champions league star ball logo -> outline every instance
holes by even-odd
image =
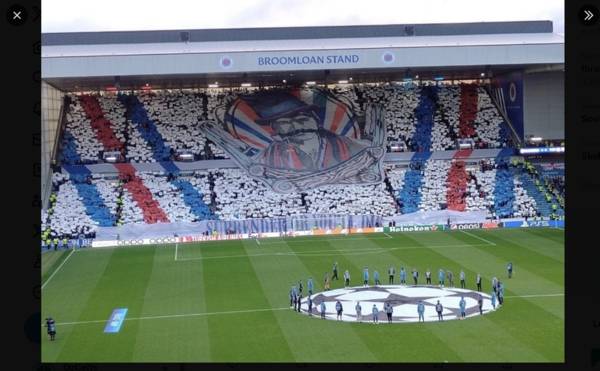
[[[384,307],[387,302],[393,307],[392,322],[397,323],[419,322],[417,307],[421,301],[424,305],[424,322],[439,321],[435,306],[439,302],[443,307],[443,320],[455,320],[460,318],[460,302],[463,298],[465,302],[465,318],[478,317],[480,313],[478,300],[481,295],[482,307],[481,311],[484,315],[495,311],[500,306],[492,306],[491,295],[466,289],[454,288],[441,288],[434,286],[423,286],[385,285],[382,286],[360,287],[351,287],[321,292],[311,296],[312,302],[311,314],[316,318],[320,318],[320,303],[325,302],[325,319],[337,320],[335,305],[338,300],[342,304],[343,310],[342,321],[357,322],[356,304],[360,302],[361,308],[362,322],[372,323],[372,307],[377,306],[379,322],[384,322],[386,317]],[[300,311],[308,316],[308,298],[304,297],[301,301]]]
[[[241,168],[246,169],[250,176],[267,184],[276,192],[284,193],[301,191],[329,184],[373,184],[383,181],[381,161],[385,152],[385,134],[382,108],[377,105],[366,106],[364,117],[355,114],[350,103],[345,102],[326,91],[318,89],[295,90],[267,90],[237,96],[214,110],[215,122],[207,125],[207,136],[224,149]]]

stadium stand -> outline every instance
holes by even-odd
[[[419,205],[419,211],[428,211],[439,210],[445,207],[447,203],[447,182],[448,172],[451,166],[451,162],[442,160],[430,160],[425,163],[423,174],[423,180],[421,194],[421,201]]]
[[[88,214],[83,199],[79,194],[77,188],[73,182],[67,181],[67,177],[61,174],[57,173],[53,175],[53,183],[57,189],[55,201],[52,207],[52,213],[49,219],[50,237],[54,238],[56,237],[61,238],[65,237],[72,238],[76,238],[81,234],[89,235],[93,232],[97,223]]]
[[[133,95],[119,94],[118,99],[127,108],[127,116],[131,123],[129,133],[135,143],[128,148],[128,157],[135,159],[136,162],[147,162],[166,161],[170,160],[173,153],[171,148],[166,144],[164,139],[157,127],[156,123],[149,117],[145,107],[137,95]]]
[[[270,190],[263,184],[248,177],[245,173],[238,169],[219,169],[210,171],[214,178],[215,214],[221,219],[239,219],[276,217],[294,215],[306,213],[306,208],[303,204],[301,195],[297,193],[285,194],[278,194]]]
[[[215,108],[242,93],[248,93],[247,89],[225,91],[213,89],[202,91],[168,91],[132,93],[113,95],[70,95],[72,102],[68,108],[66,129],[62,141],[61,162],[65,164],[90,164],[103,162],[102,155],[105,151],[120,151],[127,162],[147,163],[173,160],[176,153],[181,150],[192,153],[195,160],[206,159],[228,159],[228,154],[204,136],[202,128],[205,123],[214,121]],[[338,86],[331,90],[354,107],[357,114],[363,112],[365,103],[382,103],[386,109],[384,118],[386,126],[388,151],[393,143],[402,143],[408,151],[432,151],[456,149],[456,138],[474,138],[477,148],[504,148],[508,141],[506,125],[484,89],[472,84],[408,87],[387,84],[383,85],[370,85]]]
[[[447,181],[447,191],[446,195],[448,210],[465,211],[466,207],[467,184],[470,176],[467,174],[465,161],[458,161],[452,161],[448,174]]]
[[[405,172],[405,175],[403,183],[404,187],[395,194],[398,200],[401,211],[404,214],[415,212],[419,210],[419,206],[421,202],[421,190],[423,182],[423,177],[424,173],[423,169],[425,161],[429,158],[430,154],[429,152],[423,152],[414,156],[409,165],[409,170]]]
[[[206,158],[206,138],[202,129],[202,123],[205,116],[204,100],[202,95],[195,93],[174,92],[160,91],[162,92],[140,94],[140,100],[148,114],[149,119],[155,123],[157,131],[164,140],[166,146],[174,150],[186,150],[191,152],[196,160]]]
[[[456,210],[461,211],[486,211],[489,215],[502,218],[515,217],[553,216],[537,198],[536,189],[531,188],[530,176],[522,165],[509,163],[505,158],[481,160],[477,163],[461,159],[439,160],[429,158],[430,153],[423,152],[407,165],[385,165],[386,182],[375,185],[346,185],[322,187],[301,193],[280,194],[274,192],[260,182],[248,177],[244,171],[236,168],[209,169],[185,175],[163,172],[136,172],[129,164],[118,164],[120,178],[75,172],[70,175],[55,173],[56,202],[51,202],[43,230],[50,230],[56,235],[76,236],[81,231],[92,233],[100,226],[183,221],[190,222],[213,219],[229,220],[282,217],[309,214],[369,214],[381,216],[390,216],[422,211]],[[76,206],[71,210],[64,205],[71,201]],[[84,214],[85,218],[74,218],[76,212]],[[65,225],[74,225],[74,230],[66,229]],[[556,216],[563,215],[556,211]]]
[[[493,160],[483,160],[474,168],[467,170],[469,177],[466,194],[466,204],[465,211],[488,210],[493,210],[494,202],[494,191],[496,175],[496,171]]]
[[[63,152],[62,162],[67,164],[90,163],[95,163],[99,162],[100,154],[104,149],[103,144],[99,141],[92,128],[90,120],[87,116],[85,111],[79,99],[73,99],[69,111],[67,114],[67,119],[65,131],[63,138]]]
[[[496,165],[496,176],[495,180],[496,185],[494,191],[494,199],[493,216],[500,218],[507,218],[513,215],[513,206],[515,199],[513,174],[510,170],[508,161],[502,158]]]
[[[355,215],[368,214],[386,216],[390,216],[396,214],[396,204],[393,198],[386,189],[384,183],[373,185],[342,185],[322,187],[307,192],[305,197],[307,206],[307,212],[310,214],[344,214]]]
[[[432,138],[431,138],[434,121],[434,115],[438,98],[438,86],[426,86],[421,89],[420,94],[419,103],[415,109],[416,125],[414,133],[412,137],[408,142],[408,148],[413,151],[418,152],[427,152],[431,150]]]
[[[558,217],[564,214],[564,172],[528,163],[509,163],[507,158],[468,160],[470,150],[456,152],[454,160],[440,159],[430,151],[455,150],[458,138],[472,138],[477,148],[502,148],[508,145],[507,127],[484,88],[474,84],[403,86],[393,84],[335,85],[333,92],[353,106],[356,112],[361,113],[368,102],[384,104],[387,143],[402,142],[407,150],[417,151],[408,164],[385,166],[385,182],[377,185],[345,185],[322,187],[301,193],[279,194],[237,168],[213,168],[184,174],[171,162],[179,149],[191,152],[196,160],[228,158],[227,154],[203,134],[203,125],[215,120],[214,109],[248,89],[146,92],[111,95],[73,95],[66,115],[67,121],[59,156],[66,174],[55,173],[53,178],[54,190],[48,210],[42,217],[42,230],[46,237],[65,236],[74,238],[81,234],[91,235],[100,227],[142,223],[191,222],[214,219],[229,220],[317,214],[366,214],[389,216],[425,211],[453,210],[458,211],[485,211],[493,217],[538,216]],[[116,164],[120,174],[105,175],[93,174],[84,167],[70,165],[102,163],[102,153],[111,150],[121,151],[126,162]],[[166,171],[136,171],[130,163],[159,163]]]

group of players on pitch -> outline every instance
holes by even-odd
[[[297,285],[292,286],[289,293],[290,307],[296,311],[301,312],[301,301],[303,297],[303,285],[301,279]],[[495,310],[497,301],[500,306],[504,301],[504,284],[497,277],[493,277],[492,281],[491,304]],[[453,274],[450,270],[445,271],[441,268],[438,272],[438,283],[440,288],[444,288],[448,281],[448,287],[454,287],[454,278]],[[329,291],[332,280],[339,280],[338,273],[338,264],[336,261],[333,265],[331,280],[329,276],[329,272],[325,272],[324,283],[324,290]],[[308,313],[312,317],[313,309],[313,302],[312,298],[314,287],[314,283],[311,276],[307,281],[308,296],[307,301]],[[388,323],[392,321],[393,306],[389,302],[385,304],[383,309],[388,317]],[[396,273],[395,267],[390,266],[388,270],[388,283],[392,286]],[[363,270],[363,287],[369,287],[369,271],[367,266]],[[336,304],[337,319],[341,321],[343,309],[342,303],[338,300]],[[399,272],[400,284],[406,284],[406,270],[402,266]],[[439,321],[443,321],[443,307],[439,300],[436,306]],[[465,273],[462,269],[459,275],[461,288],[465,289],[466,283]],[[419,321],[423,320],[424,306],[422,300],[417,307],[419,317]],[[350,286],[350,274],[347,269],[343,274],[345,287]],[[477,291],[482,291],[482,277],[478,272],[476,279]],[[376,269],[373,274],[374,286],[382,285],[379,279],[379,273]],[[373,317],[373,322],[378,323],[378,307],[374,304],[372,309]],[[418,285],[419,272],[413,267],[412,274],[414,285]],[[325,319],[326,305],[324,301],[321,301],[319,310],[321,314],[321,318]],[[430,268],[425,271],[426,285],[432,285]],[[461,317],[464,318],[465,310],[465,301],[462,296],[459,305],[461,312]],[[361,322],[361,313],[362,309],[358,301],[355,308],[357,315],[357,320]],[[511,261],[507,265],[507,269],[508,279],[512,278],[513,270],[513,265]],[[480,314],[482,314],[482,298],[480,294],[478,301]]]

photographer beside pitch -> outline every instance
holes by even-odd
[[[54,341],[55,339],[56,331],[55,322],[53,318],[52,317],[48,317],[47,319],[46,317],[46,322],[47,332],[49,336],[51,341]]]

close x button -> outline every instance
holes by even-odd
[[[26,22],[28,14],[24,6],[16,4],[9,7],[6,14],[7,20],[10,24],[14,26],[18,26],[22,25]]]

